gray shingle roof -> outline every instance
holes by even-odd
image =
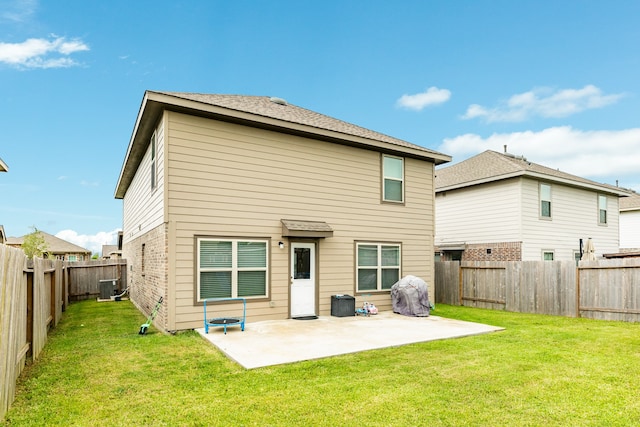
[[[84,253],[91,254],[91,251],[47,233],[39,230],[43,237],[47,246],[47,252],[56,254],[63,253]],[[22,236],[20,237],[11,237],[7,239],[7,244],[14,245],[22,245],[26,236]]]
[[[551,181],[560,181],[580,187],[596,188],[602,191],[622,195],[626,194],[625,190],[593,181],[528,161],[524,157],[488,150],[475,156],[456,164],[436,170],[436,177],[435,181],[436,191],[443,191],[456,188],[461,188],[487,182],[497,181],[518,176],[528,176],[547,179]]]
[[[418,145],[374,131],[337,119],[285,102],[278,102],[279,98],[264,96],[229,95],[217,94],[208,94],[173,92],[153,92],[158,93],[238,111],[276,119],[296,124],[300,124],[317,128],[388,143],[425,152],[442,156],[442,154]]]
[[[640,210],[640,194],[636,193],[637,192],[632,192],[629,197],[625,197],[620,199],[619,206],[620,211],[629,211]]]

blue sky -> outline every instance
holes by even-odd
[[[455,163],[487,149],[502,151],[503,147],[532,161],[598,181],[640,190],[640,33],[638,1],[376,1],[325,0],[321,2],[197,0],[181,1],[88,1],[0,0],[0,155],[10,170],[0,174],[0,223],[10,237],[28,234],[33,226],[98,252],[102,244],[115,242],[115,234],[122,226],[122,202],[112,197],[144,90],[153,90],[276,96],[288,102],[452,155]]]

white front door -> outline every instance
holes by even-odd
[[[316,309],[315,268],[315,243],[299,243],[293,242],[291,246],[291,317],[313,316],[316,315]]]

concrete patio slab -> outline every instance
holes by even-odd
[[[504,328],[434,316],[424,317],[407,317],[389,311],[367,317],[362,316],[348,317],[322,317],[312,320],[296,320],[292,319],[247,323],[243,332],[239,326],[228,328],[226,336],[221,328],[210,328],[207,335],[202,327],[195,330],[222,351],[228,357],[247,369],[283,364],[375,349],[398,346],[414,343],[475,335],[503,330]]]

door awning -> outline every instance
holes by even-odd
[[[319,238],[333,237],[333,231],[327,223],[323,221],[313,221],[297,220],[281,219],[282,227],[282,237],[296,237]]]

